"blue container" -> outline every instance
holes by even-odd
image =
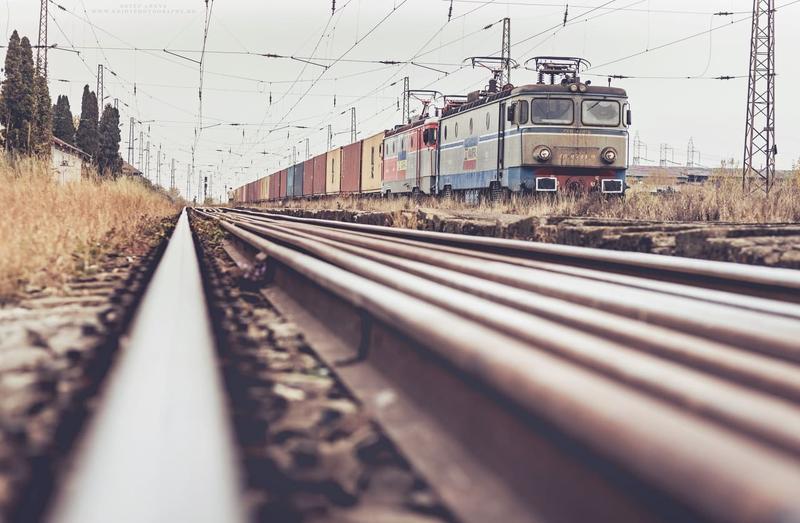
[[[294,186],[295,170],[295,166],[290,166],[287,171],[288,171],[287,176],[287,187],[286,196],[291,198],[294,194]],[[302,176],[301,179],[302,181]]]
[[[302,197],[303,193],[304,169],[304,164],[302,162],[294,166],[294,171],[295,173],[293,181],[293,193],[294,197]]]

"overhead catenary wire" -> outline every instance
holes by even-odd
[[[706,30],[690,34],[668,42],[652,47],[590,67],[588,70],[592,70],[611,65],[669,47],[700,37],[727,27],[741,23],[752,19],[752,14],[732,20],[726,24],[713,27]],[[776,10],[788,7],[800,3],[800,0],[792,0],[777,7]]]

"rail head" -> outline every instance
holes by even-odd
[[[84,523],[166,521],[245,521],[239,491],[240,475],[221,377],[218,371],[211,327],[199,267],[187,217],[184,210],[133,320],[127,339],[103,386],[97,411],[78,445],[76,459],[49,513],[48,520],[54,523]]]

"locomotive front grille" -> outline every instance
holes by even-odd
[[[554,177],[536,177],[536,191],[547,192],[553,192],[557,190],[557,179]]]
[[[615,179],[603,179],[602,182],[602,193],[623,193],[623,181]]]

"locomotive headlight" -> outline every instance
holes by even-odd
[[[543,146],[537,150],[536,156],[537,160],[541,162],[545,162],[549,161],[552,157],[552,152],[547,146]]]
[[[581,93],[585,93],[587,90],[587,86],[584,84],[580,84],[579,87],[579,89]]]
[[[613,147],[609,147],[604,149],[601,153],[601,160],[608,164],[612,164],[616,161],[617,157],[617,152]]]
[[[573,84],[570,85],[569,90],[574,93],[578,92],[579,87],[578,86],[578,85],[573,83]]]

